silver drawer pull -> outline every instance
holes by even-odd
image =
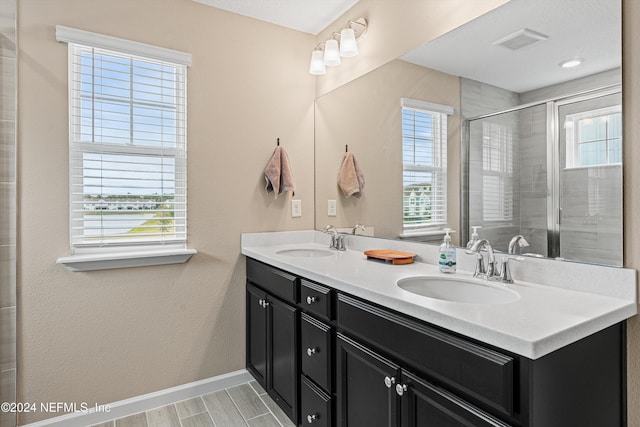
[[[403,384],[397,384],[396,387],[396,393],[400,396],[402,396],[407,390],[407,386]]]
[[[307,349],[307,354],[308,356],[312,356],[318,352],[316,348],[310,348],[312,347],[308,348]]]
[[[307,304],[310,305],[316,302],[317,301],[316,297],[312,296],[308,296],[306,299]]]
[[[318,420],[318,418],[317,414],[310,414],[312,415],[307,415],[307,421],[310,425],[311,424]]]
[[[384,382],[387,388],[391,388],[395,382],[395,377],[392,377],[386,376]]]

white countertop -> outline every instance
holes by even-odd
[[[637,313],[635,290],[635,274],[625,275],[633,278],[633,290],[628,292],[633,298],[623,298],[519,281],[514,273],[515,283],[507,285],[489,282],[493,286],[505,286],[521,295],[517,301],[505,304],[479,304],[450,302],[421,296],[404,290],[396,285],[397,280],[414,276],[440,276],[451,278],[451,274],[440,273],[437,265],[420,262],[407,265],[392,265],[368,260],[361,250],[334,251],[332,256],[312,258],[292,257],[276,253],[288,249],[305,248],[328,249],[327,245],[319,243],[314,232],[244,234],[242,240],[242,254],[295,274],[469,337],[532,359],[538,358],[633,316]],[[452,277],[472,279],[472,273],[459,270]],[[367,240],[367,244],[377,242],[378,246],[367,249],[386,249],[381,239]]]

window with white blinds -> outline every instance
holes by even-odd
[[[403,228],[405,232],[418,231],[425,228],[439,228],[447,224],[447,114],[453,114],[453,108],[414,100],[402,99],[402,143],[403,165]]]
[[[488,221],[510,221],[513,217],[513,131],[507,126],[495,123],[483,122],[483,141],[482,150],[483,172],[483,189],[482,193],[483,201],[483,220]]]
[[[168,50],[157,48],[161,55],[154,55],[154,47],[131,42],[132,49],[128,49],[127,41],[116,39],[123,48],[114,50],[81,43],[69,42],[71,243],[72,252],[108,247],[166,245],[186,246],[186,64],[166,60],[162,54]],[[147,47],[151,55],[134,54],[140,46]],[[104,36],[107,41],[114,39]]]

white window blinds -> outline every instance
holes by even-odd
[[[71,226],[72,254],[78,250],[111,246],[154,245],[178,245],[184,248],[186,240],[186,64],[128,53],[127,42],[116,38],[124,48],[119,51],[99,48],[69,41],[70,152]]]
[[[483,122],[483,137],[482,150],[483,172],[482,194],[483,200],[483,221],[510,221],[513,217],[513,131],[505,125],[487,122]]]
[[[402,99],[402,142],[403,164],[403,229],[408,232],[428,227],[443,227],[447,222],[447,114],[453,114],[453,108],[412,100]]]

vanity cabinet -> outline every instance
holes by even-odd
[[[247,263],[247,368],[298,426],[373,427],[507,427],[626,426],[626,380],[625,323],[619,323],[536,359],[530,359],[453,332],[332,288],[249,259]]]
[[[246,363],[247,369],[288,416],[292,419],[297,419],[298,395],[298,379],[299,371],[297,353],[299,342],[298,309],[294,304],[295,300],[298,278],[294,276],[248,259],[247,268],[246,313],[247,330],[246,339]]]

